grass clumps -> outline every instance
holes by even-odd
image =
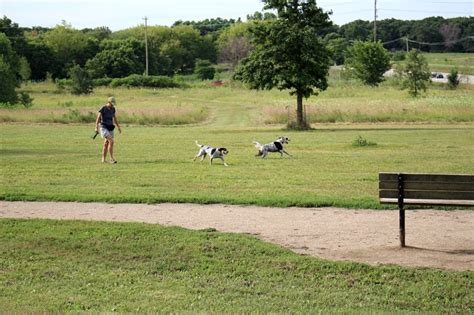
[[[362,147],[374,146],[378,145],[374,142],[369,141],[360,135],[358,135],[358,137],[354,140],[352,142],[352,146],[357,147]]]

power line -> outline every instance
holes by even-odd
[[[407,40],[410,42],[411,42],[423,45],[435,46],[440,45],[453,44],[465,41],[470,39],[473,40],[474,38],[474,36],[469,36],[461,39],[448,41],[431,43],[425,42],[419,42],[414,40],[406,39]]]
[[[374,10],[370,9],[366,9],[364,10],[359,10],[347,12],[341,12],[343,13],[336,12],[337,15],[349,14],[358,13],[367,12],[371,12]]]
[[[418,41],[409,39],[406,37],[402,37],[388,41],[384,42],[382,42],[382,45],[386,45],[399,41],[407,41],[411,43],[415,43],[421,45],[435,46],[440,45],[453,44],[461,42],[468,40],[474,40],[474,36],[468,36],[463,38],[456,40],[441,42],[432,42],[434,43],[422,42]],[[344,42],[340,43],[336,45],[332,45],[332,47],[338,47],[346,45],[355,42],[355,40],[347,40]]]

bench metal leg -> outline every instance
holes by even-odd
[[[405,247],[405,211],[402,206],[400,209],[399,207],[399,229],[400,241],[400,245],[401,247]]]
[[[399,225],[400,245],[401,247],[405,247],[405,220],[404,199],[404,183],[403,174],[398,174],[398,196],[399,218]]]

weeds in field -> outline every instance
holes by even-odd
[[[375,146],[378,145],[374,142],[368,141],[368,140],[364,138],[360,135],[358,135],[358,137],[354,140],[352,142],[352,146],[357,147]]]

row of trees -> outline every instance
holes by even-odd
[[[77,30],[65,22],[51,29],[39,27],[27,28],[21,27],[4,16],[0,21],[0,33],[4,33],[11,43],[13,49],[21,60],[23,75],[33,80],[43,80],[49,72],[53,78],[66,78],[71,67],[76,64],[91,70],[92,77],[121,77],[136,73],[143,73],[145,61],[144,35],[145,30],[143,25],[115,32],[111,32],[107,27]],[[149,73],[156,75],[170,75],[188,73],[193,71],[196,59],[228,62],[235,66],[242,58],[246,57],[252,48],[250,27],[256,23],[277,19],[277,14],[256,12],[247,16],[248,22],[230,19],[207,19],[199,22],[177,21],[172,27],[152,26],[147,28],[147,33],[149,52]],[[419,21],[383,20],[377,23],[378,39],[388,43],[383,46],[390,50],[406,50],[406,38],[410,39],[409,47],[425,51],[474,51],[474,40],[468,38],[474,35],[474,17],[446,19],[439,17],[431,17]],[[345,51],[355,40],[365,41],[373,37],[373,27],[372,22],[357,20],[339,27],[331,23],[328,18],[328,23],[315,30],[330,50],[332,60],[338,64],[344,63]],[[435,44],[420,44],[415,42]]]
[[[474,36],[474,17],[461,17],[446,19],[442,17],[431,17],[420,20],[408,20],[388,19],[377,21],[377,39],[387,43],[384,47],[390,50],[406,50],[406,40],[396,40],[402,38],[407,38],[414,42],[409,42],[410,48],[415,48],[427,52],[463,52],[474,51],[474,42],[465,39],[470,36]],[[373,22],[357,20],[342,26],[333,32],[346,40],[367,40],[373,38]]]

